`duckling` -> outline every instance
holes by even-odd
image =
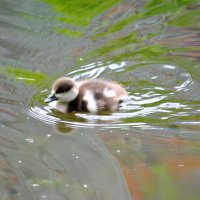
[[[45,100],[45,103],[49,103],[49,106],[64,113],[69,113],[74,111],[81,112],[87,112],[95,114],[103,111],[107,111],[112,112],[118,110],[119,106],[127,96],[127,91],[123,87],[116,83],[99,79],[91,79],[79,81],[76,81],[70,78],[66,77],[61,77],[54,82],[51,93]]]

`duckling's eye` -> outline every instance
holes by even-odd
[[[66,89],[62,88],[60,89],[58,89],[56,93],[63,93],[67,91]]]
[[[72,87],[66,86],[61,86],[63,87],[59,87],[56,91],[57,94],[60,93],[68,92],[71,88]]]
[[[57,91],[57,93],[64,93],[66,91],[63,89],[59,89],[61,90]]]

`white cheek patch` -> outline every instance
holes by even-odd
[[[92,113],[96,113],[97,111],[97,105],[95,100],[94,95],[90,90],[87,90],[84,95],[83,100],[87,102],[87,107],[88,111]]]
[[[107,88],[106,87],[103,91],[104,96],[110,98],[111,98],[116,96],[116,92],[114,90],[110,90]]]
[[[77,97],[78,93],[78,89],[74,87],[72,89],[67,92],[62,93],[58,94],[56,94],[56,98],[57,97],[59,101],[66,102],[71,102],[72,101]]]

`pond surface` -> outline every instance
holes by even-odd
[[[34,200],[38,199],[59,200],[114,200],[118,199],[125,200],[153,200],[157,199],[176,200],[199,200],[200,192],[200,50],[200,5],[198,0],[185,1],[143,0],[75,1],[53,0],[0,0],[0,108],[1,112],[0,151],[0,200]],[[78,80],[86,78],[101,78],[115,81],[120,83],[128,90],[129,98],[122,106],[119,111],[109,115],[95,115],[83,113],[62,114],[53,110],[43,102],[50,90],[52,82],[60,76],[68,76]]]

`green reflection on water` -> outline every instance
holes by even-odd
[[[107,9],[119,2],[119,0],[111,0],[107,1],[97,0],[92,1],[88,0],[84,1],[78,0],[74,1],[72,0],[68,1],[62,0],[40,0],[50,5],[56,12],[61,13],[61,16],[57,17],[53,20],[57,20],[61,22],[69,25],[73,27],[67,27],[57,28],[53,30],[61,34],[67,35],[73,37],[80,37],[83,35],[83,31],[80,30],[81,28],[86,27],[91,23],[94,18],[103,12]]]
[[[3,74],[7,75],[9,78],[14,79],[17,81],[23,82],[24,84],[28,85],[32,85],[36,87],[38,87],[42,84],[45,79],[47,79],[47,75],[41,72],[34,72],[30,70],[26,70],[19,67],[14,67],[9,66],[2,68],[0,72]]]
[[[198,32],[194,27],[198,27],[200,22],[199,17],[200,12],[198,8],[199,0],[172,0],[168,1],[162,0],[153,0],[144,2],[138,1],[134,2],[130,1],[126,2],[117,0],[105,1],[101,1],[97,0],[93,1],[82,1],[78,0],[74,1],[54,0],[41,0],[52,7],[57,14],[54,18],[54,20],[61,22],[60,27],[53,28],[53,30],[60,34],[66,34],[67,36],[79,38],[85,36],[87,27],[87,39],[93,42],[95,48],[91,49],[86,55],[82,57],[85,61],[96,58],[106,61],[117,62],[129,60],[156,61],[164,63],[168,62],[185,65],[186,61],[190,66],[192,59],[198,57],[199,46],[195,44],[198,39]],[[187,70],[192,71],[191,75],[197,77],[194,66],[191,70],[187,66]],[[94,23],[95,17],[99,17],[98,22]],[[184,61],[179,61],[181,55],[184,57]],[[95,45],[97,41],[99,45]]]
[[[179,15],[173,18],[173,20],[169,21],[169,24],[175,26],[185,26],[187,27],[188,25],[193,26],[200,26],[200,10],[193,10],[191,11],[192,10],[182,13]]]
[[[199,2],[195,0],[191,1],[180,1],[182,0],[176,1],[154,0],[151,1],[148,1],[145,5],[137,10],[138,9],[132,10],[136,12],[133,13],[129,16],[124,19],[120,20],[108,27],[108,28],[104,33],[100,33],[95,36],[100,37],[101,37],[115,32],[120,30],[129,25],[135,22],[137,22],[137,20],[147,19],[149,17],[155,16],[155,17],[160,14],[164,15],[160,18],[162,19],[163,18],[165,28],[167,25],[172,24],[176,26],[188,26],[197,25],[197,21],[199,24],[199,10],[190,10],[190,6],[191,7],[195,8],[195,3]]]
[[[54,10],[63,14],[63,17],[56,18],[59,20],[63,22],[77,26],[87,26],[93,19],[93,18],[107,9],[118,2],[120,1],[118,0],[108,0],[110,1],[102,0],[92,0],[94,1],[87,0],[81,1],[83,0],[67,0],[69,1],[61,0],[41,0],[51,5]]]
[[[166,166],[159,165],[155,165],[157,166],[152,167],[152,171],[155,176],[156,185],[154,185],[154,196],[156,193],[157,198],[161,197],[164,200],[173,200],[182,199],[181,196],[182,196],[181,193],[182,193],[177,186],[177,185],[174,181]],[[146,190],[148,190],[152,187],[145,187]],[[155,199],[155,196],[154,197]]]

